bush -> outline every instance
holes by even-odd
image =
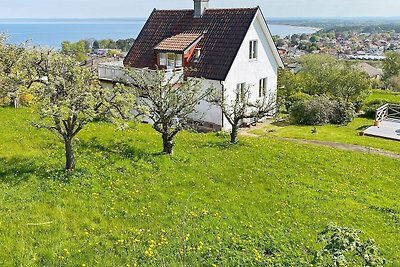
[[[351,103],[341,100],[337,100],[339,101],[333,101],[332,104],[333,104],[332,115],[330,119],[330,123],[335,124],[345,124],[352,121],[356,117],[355,106]]]
[[[29,93],[23,93],[25,94],[21,94],[20,99],[20,101],[21,105],[26,106],[31,106],[34,102],[35,99],[33,95]]]
[[[329,224],[319,235],[319,241],[324,244],[324,248],[317,252],[313,264],[317,264],[317,266],[359,266],[380,267],[385,265],[386,260],[380,254],[380,252],[373,239],[369,239],[364,242],[359,235],[363,233],[360,230],[344,227],[337,226],[333,224]]]
[[[371,101],[370,101],[365,104],[364,104],[363,108],[364,112],[364,116],[368,118],[375,119],[376,114],[376,110],[383,105],[388,102],[382,99],[376,99]]]
[[[324,96],[317,96],[309,100],[303,100],[293,104],[290,110],[290,115],[293,121],[298,124],[311,125],[318,125],[328,123],[330,119],[332,112],[332,104],[328,97]]]
[[[313,97],[309,95],[301,92],[299,92],[292,95],[291,95],[285,99],[285,106],[287,111],[289,111],[292,105],[300,101],[307,100],[309,100]]]
[[[10,100],[11,102],[10,98],[6,97],[0,97],[0,106],[6,106],[10,105]]]
[[[353,120],[356,116],[355,109],[354,105],[345,101],[341,100],[331,100],[326,96],[317,96],[309,100],[303,100],[296,103],[291,107],[290,111],[290,115],[295,124],[312,125],[319,125],[327,123],[338,124],[344,124],[349,122]]]

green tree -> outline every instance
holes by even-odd
[[[390,52],[386,53],[386,59],[383,63],[384,78],[387,82],[392,77],[400,75],[400,53],[394,52]]]
[[[38,77],[36,81],[39,85],[35,91],[38,102],[38,109],[41,119],[35,126],[47,129],[59,135],[63,140],[65,147],[66,164],[65,167],[68,170],[74,170],[76,165],[74,149],[74,141],[78,133],[90,122],[96,118],[103,116],[115,118],[115,122],[119,122],[121,127],[124,125],[121,120],[126,120],[132,117],[129,108],[134,104],[134,97],[126,87],[118,85],[112,90],[100,86],[96,76],[89,69],[80,67],[77,61],[70,57],[60,54],[49,52],[42,52],[36,54],[32,60],[34,72],[34,77]]]
[[[62,53],[67,54],[71,54],[73,51],[73,46],[71,42],[69,41],[63,41],[61,45],[62,49],[62,51],[61,49]]]
[[[93,43],[92,49],[95,50],[99,49],[100,47],[99,43],[96,39]]]
[[[80,62],[82,62],[88,59],[89,45],[87,41],[83,40],[82,40],[75,43],[74,43],[67,41],[62,42],[62,47],[61,52],[66,55],[72,56],[73,57]]]
[[[135,40],[136,39],[130,38],[129,39],[125,39],[117,40],[116,45],[118,50],[119,48],[120,50],[125,52],[129,51],[133,44]]]
[[[328,55],[306,55],[299,60],[302,67],[299,73],[301,78],[303,78],[306,88],[301,91],[311,95],[319,95],[326,94],[352,102],[356,102],[366,97],[371,83],[366,74],[356,68],[352,65]],[[305,80],[304,77],[308,77]]]
[[[394,91],[395,91],[399,92],[400,90],[400,75],[396,75],[398,76],[393,76],[386,81],[387,85]]]
[[[302,35],[301,33],[300,40],[303,40],[301,41],[306,40],[308,39],[308,35],[304,33]]]
[[[318,37],[314,35],[312,35],[309,40],[311,43],[316,43],[318,41]]]
[[[347,67],[341,69],[337,70],[336,77],[334,77],[333,82],[334,82],[330,91],[331,94],[348,102],[351,102],[355,104],[359,104],[368,96],[371,85],[371,81],[366,73],[355,68]]]

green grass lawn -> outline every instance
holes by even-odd
[[[0,115],[0,266],[308,266],[313,253],[319,247],[316,242],[318,233],[330,222],[359,229],[365,232],[365,237],[374,238],[390,266],[400,266],[400,187],[399,160],[309,145],[305,145],[265,138],[243,139],[239,145],[230,146],[225,139],[212,134],[198,134],[182,133],[177,136],[175,157],[160,156],[161,138],[147,125],[140,125],[136,128],[122,132],[115,131],[113,126],[105,123],[92,124],[80,134],[77,155],[78,170],[74,173],[65,173],[62,169],[64,164],[63,147],[57,137],[45,131],[32,128],[29,124],[33,117],[30,109],[13,110],[2,108]],[[356,120],[356,124],[362,125],[367,122]]]
[[[373,125],[373,120],[362,118],[356,118],[355,120],[347,125],[331,125],[313,126],[291,125],[284,123],[277,122],[263,128],[251,131],[252,133],[272,137],[297,138],[298,139],[315,140],[335,142],[359,145],[393,152],[400,153],[400,142],[396,141],[373,137],[364,136],[360,136],[360,132]],[[315,127],[316,133],[312,132]]]
[[[400,104],[400,92],[396,92],[381,90],[372,90],[372,92],[365,101],[367,103],[374,100],[379,99],[383,100],[389,103],[395,103]]]
[[[400,142],[372,137],[364,136],[360,136],[360,132],[373,125],[373,120],[359,117],[347,125],[333,125],[311,126],[293,125],[283,122],[274,123],[264,128],[251,131],[251,133],[273,137],[278,137],[325,141],[344,143],[359,145],[384,150],[400,153]],[[389,103],[400,103],[400,93],[390,91],[378,90],[372,90],[371,94],[365,101],[365,103],[378,99],[386,101]],[[316,128],[316,133],[312,130]]]

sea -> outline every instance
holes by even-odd
[[[118,40],[119,39],[136,38],[144,25],[146,20],[141,18],[124,18],[122,19],[0,19],[0,33],[7,34],[9,42],[17,44],[28,40],[32,46],[38,46],[60,48],[62,41],[73,41],[97,39],[97,40],[106,39]],[[313,33],[317,29],[306,27],[301,27],[285,25],[268,24],[273,35],[278,35],[284,37],[291,34]]]

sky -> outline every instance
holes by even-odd
[[[120,18],[135,17],[146,18],[154,8],[161,9],[172,9],[193,8],[193,0],[0,0],[0,18]],[[210,0],[210,8],[231,7],[249,7],[260,6],[265,16],[270,18],[277,17],[385,17],[400,16],[400,0]]]

